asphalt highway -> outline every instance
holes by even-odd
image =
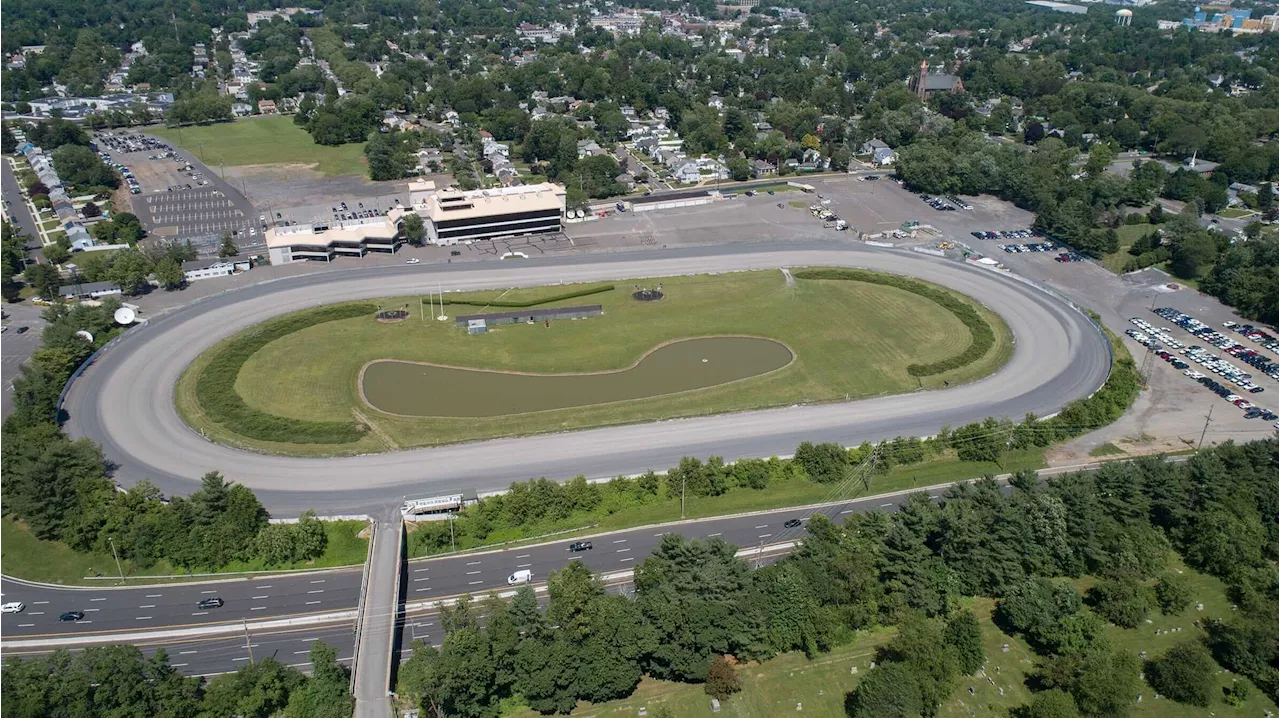
[[[1099,388],[1109,371],[1109,346],[1087,318],[1056,298],[997,272],[907,252],[878,250],[844,242],[796,243],[784,247],[743,244],[626,254],[447,265],[358,266],[341,273],[317,273],[253,285],[202,299],[157,317],[130,331],[73,385],[66,402],[68,432],[100,442],[125,486],[146,477],[167,493],[189,493],[206,471],[215,470],[253,489],[274,515],[292,515],[312,507],[323,513],[360,511],[382,515],[403,496],[494,489],[531,477],[601,477],[667,469],[684,456],[762,457],[789,453],[803,440],[856,443],[909,435],[931,435],[945,424],[954,426],[991,416],[1047,415]],[[438,286],[450,291],[802,266],[808,265],[854,266],[915,276],[956,289],[1002,315],[1015,336],[1016,347],[1008,364],[989,378],[950,389],[827,405],[802,406],[343,458],[309,459],[255,454],[208,442],[186,426],[177,413],[172,396],[174,384],[190,361],[222,338],[274,316],[309,307],[351,299],[410,294]],[[856,317],[834,317],[833,321],[857,321]]]

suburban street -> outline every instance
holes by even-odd
[[[31,213],[21,193],[18,181],[10,160],[0,162],[0,176],[2,176],[2,196],[6,203],[6,214],[17,225],[21,232],[29,236],[28,247],[39,248],[40,244],[37,222]]]

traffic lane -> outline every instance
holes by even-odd
[[[6,418],[13,408],[13,392],[12,383],[20,374],[21,367],[40,345],[43,331],[46,323],[41,316],[43,309],[31,303],[5,304],[4,312],[7,317],[4,322],[7,327],[0,342],[0,381],[3,385],[3,393],[0,399],[0,418]],[[28,328],[21,334],[16,333],[20,327]]]
[[[308,655],[311,645],[318,639],[336,649],[339,661],[349,666],[354,652],[354,624],[347,622],[269,631],[248,631],[232,635],[202,639],[177,639],[135,643],[148,658],[161,649],[166,651],[171,666],[186,675],[197,676],[214,676],[235,671],[252,660],[256,661],[269,657],[308,673],[311,669]],[[17,657],[27,658],[48,655],[52,650],[6,651],[3,655],[7,661]]]
[[[116,476],[125,481],[148,476],[165,491],[187,491],[200,470],[221,469],[255,490],[274,513],[317,507],[380,507],[401,497],[409,485],[415,491],[494,488],[528,476],[604,476],[668,468],[682,456],[713,453],[732,458],[790,452],[801,439],[847,443],[935,433],[942,424],[958,425],[993,415],[1019,417],[1028,412],[1048,414],[1096,389],[1109,370],[1108,345],[1088,319],[1065,304],[1025,284],[990,271],[906,253],[879,252],[827,241],[781,251],[748,244],[658,251],[644,257],[584,256],[497,268],[493,264],[447,265],[426,273],[402,267],[368,267],[256,285],[197,301],[133,330],[73,385],[67,404],[71,434],[94,438],[121,467]],[[914,275],[949,286],[1001,311],[1017,342],[1010,361],[992,377],[950,389],[858,401],[605,428],[372,455],[319,460],[251,454],[208,442],[190,430],[176,414],[168,387],[202,348],[224,334],[291,310],[337,300],[414,291],[430,278],[453,289],[595,279],[802,265],[806,264],[859,266]],[[351,475],[364,477],[360,489],[351,486]]]
[[[898,494],[890,496],[873,496],[813,509],[789,508],[753,515],[701,520],[669,526],[640,528],[596,536],[570,539],[557,543],[509,549],[499,552],[410,561],[405,572],[406,601],[416,603],[465,594],[479,594],[512,588],[507,579],[517,571],[530,570],[535,583],[544,582],[551,571],[558,570],[575,560],[580,561],[594,573],[601,574],[630,570],[652,553],[668,533],[699,539],[718,538],[743,550],[801,539],[805,534],[805,526],[812,516],[820,513],[839,523],[852,513],[875,510],[894,512],[910,494]],[[571,551],[572,543],[591,541],[591,550]],[[933,490],[928,495],[936,500],[941,491]]]
[[[21,193],[20,185],[9,161],[3,161],[0,170],[3,186],[2,195],[7,204],[6,212],[10,219],[19,227],[22,232],[34,240],[35,247],[39,247],[39,235],[35,219],[32,215]]]
[[[20,601],[27,605],[23,613],[2,615],[0,623],[6,636],[25,637],[146,630],[272,618],[346,610],[356,607],[362,575],[358,569],[302,575],[266,577],[210,583],[157,585],[135,588],[91,587],[59,588],[27,583],[5,578],[0,580],[4,601]],[[84,619],[77,622],[61,622],[57,618],[66,611],[84,611]],[[215,597],[223,599],[223,607],[199,608],[199,601]]]

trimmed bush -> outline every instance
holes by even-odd
[[[490,301],[444,299],[444,304],[449,305],[485,307],[514,308],[525,308],[611,291],[615,289],[615,284],[593,286],[561,294],[523,302],[517,301],[496,300]]]
[[[991,326],[972,306],[946,291],[920,281],[904,277],[854,269],[809,269],[793,272],[794,276],[799,279],[836,280],[849,280],[894,287],[910,292],[934,302],[951,313],[969,329],[972,339],[968,348],[959,354],[930,364],[912,364],[907,367],[908,374],[915,377],[924,377],[939,374],[968,365],[984,356],[995,344],[995,334]]]
[[[354,422],[319,422],[280,417],[248,407],[234,388],[240,369],[254,353],[271,342],[292,333],[327,322],[372,315],[378,309],[373,303],[363,302],[329,306],[268,321],[234,338],[218,349],[197,379],[195,389],[198,402],[205,413],[215,422],[240,435],[257,440],[294,443],[335,444],[354,442],[363,436],[365,428]]]

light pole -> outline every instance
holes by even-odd
[[[451,539],[451,551],[456,552],[456,546],[454,528],[454,515],[451,511],[449,514],[450,537]]]
[[[682,479],[681,502],[681,519],[685,519],[685,507],[686,485],[687,478],[682,471]]]
[[[112,548],[114,558],[120,576],[121,584],[125,583],[125,578],[122,569],[117,550],[112,537],[108,537],[108,540]]]

